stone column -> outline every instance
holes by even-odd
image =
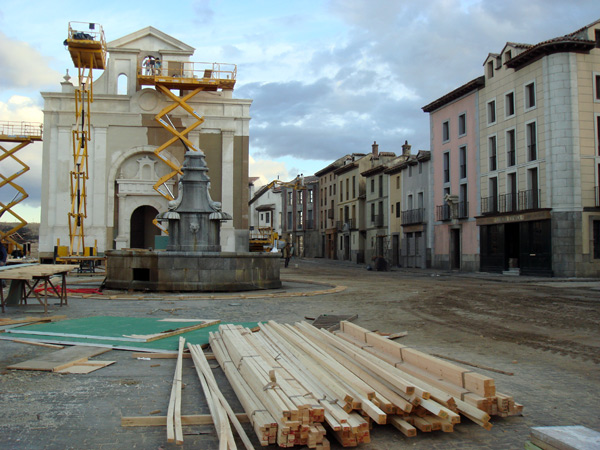
[[[115,239],[115,246],[117,250],[120,250],[128,247],[129,239],[129,229],[127,225],[127,218],[125,213],[126,209],[126,194],[118,193],[117,195],[119,204],[118,225],[118,235]]]
[[[226,130],[222,130],[222,190],[221,194],[222,210],[227,213],[234,215],[233,206],[233,200],[234,194],[233,190],[234,168],[234,131]],[[232,252],[236,251],[235,234],[235,230],[233,225],[233,221],[227,221],[222,224],[221,229],[221,245],[222,251],[228,252]]]

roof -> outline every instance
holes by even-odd
[[[517,70],[531,63],[544,56],[556,53],[569,52],[588,52],[596,46],[595,40],[590,40],[587,32],[589,28],[597,24],[600,20],[598,20],[586,26],[566,35],[550,39],[531,46],[526,50],[507,61],[505,66]]]
[[[484,75],[474,79],[461,86],[423,107],[422,106],[422,110],[427,113],[433,112],[441,107],[446,105],[457,99],[458,99],[469,93],[482,88],[485,84],[485,79]]]

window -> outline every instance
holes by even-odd
[[[512,59],[512,54],[511,50],[507,50],[505,53],[504,63],[505,61],[505,63]]]
[[[595,75],[595,99],[596,101],[600,101],[600,75]]]
[[[291,230],[293,226],[292,222],[293,218],[292,215],[292,211],[288,211],[288,215],[287,228],[289,230]]]
[[[297,214],[297,228],[302,228],[303,224],[303,211],[298,211]]]
[[[525,109],[527,110],[535,108],[536,104],[535,89],[535,84],[536,83],[532,82],[526,85],[525,86],[525,91],[524,95],[525,99]]]
[[[444,172],[443,177],[443,182],[446,183],[450,182],[450,156],[449,152],[445,152],[443,155],[443,168]]]
[[[446,142],[450,140],[450,134],[449,125],[449,121],[445,121],[442,125],[442,138],[443,142]]]
[[[464,146],[459,148],[459,170],[460,178],[463,179],[467,177],[467,152],[466,154],[467,149],[466,146]]]
[[[333,184],[333,195],[337,194],[336,193],[336,184]]]
[[[496,121],[496,109],[495,100],[493,100],[487,103],[487,121],[488,125],[494,124]]]
[[[407,202],[408,210],[412,210],[413,208],[413,195],[411,194],[409,194],[407,198]]]
[[[600,221],[598,220],[594,220],[593,223],[592,227],[593,231],[593,258],[596,259],[600,259]]]
[[[596,116],[596,136],[597,152],[597,156],[600,156],[600,115],[598,116]]]
[[[507,167],[515,166],[516,162],[516,142],[515,129],[510,130],[506,131],[506,140],[507,162]]]
[[[300,204],[300,206],[303,202],[304,192],[302,191],[298,191],[298,204]]]
[[[396,202],[396,218],[400,218],[400,202]]]
[[[379,181],[378,179],[379,187],[379,197],[383,197],[383,176],[381,175],[379,175]]]
[[[498,210],[497,205],[497,198],[498,188],[497,177],[489,178],[489,182],[488,186],[489,190],[489,195],[487,208],[488,212],[495,212]]]
[[[288,192],[288,205],[292,205],[293,203],[293,194],[292,192]]]
[[[375,222],[375,203],[371,203],[371,221],[372,223]]]
[[[121,74],[118,76],[117,83],[117,95],[127,95],[128,93],[128,79],[126,74]]]
[[[511,92],[505,95],[505,116],[506,118],[514,116],[515,112],[515,101],[514,92]]]
[[[349,181],[350,181],[348,177],[346,180],[346,200],[350,199],[349,198]]]
[[[400,189],[400,177],[399,174],[396,178],[396,189]],[[599,118],[600,120],[600,117]]]
[[[267,212],[265,214],[265,222],[269,223],[270,221],[270,214],[271,213]]]
[[[467,183],[462,183],[459,188],[459,194],[458,217],[463,218],[468,217],[468,207],[467,209],[468,201],[468,196]]]
[[[537,123],[533,122],[526,125],[526,140],[528,161],[533,161],[537,159],[537,147],[536,124]]]
[[[527,170],[527,179],[529,192],[525,198],[525,209],[535,209],[540,208],[539,188],[538,175],[538,168],[533,168]]]
[[[493,61],[489,61],[486,66],[487,68],[487,77],[489,78],[493,78],[494,76],[494,68]]]
[[[412,177],[412,165],[409,165],[408,168],[408,176],[411,177]]]
[[[309,196],[308,201],[309,203],[313,203],[314,199],[314,192],[311,188],[308,192]]]
[[[517,182],[516,173],[511,173],[507,174],[507,184],[506,189],[507,193],[506,200],[506,212],[516,211],[518,206],[517,199]]]
[[[466,114],[464,113],[459,115],[458,120],[458,137],[466,135]]]
[[[356,180],[354,175],[352,178],[352,194],[353,198],[356,198]]]
[[[375,191],[375,180],[373,179],[371,179],[371,193],[374,193]]]
[[[262,212],[260,215],[260,221],[263,221],[263,218],[264,216]]]
[[[420,162],[418,166],[419,168],[419,174],[423,174],[422,173],[423,164],[421,163]]]
[[[489,171],[493,171],[497,170],[497,155],[496,140],[496,136],[492,136],[488,138],[488,143],[489,165]]]

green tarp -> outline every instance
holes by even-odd
[[[200,322],[191,320],[182,322],[163,321],[165,319],[105,316],[95,316],[91,317],[39,324],[35,324],[9,329],[4,333],[0,333],[0,339],[18,339],[70,345],[85,345],[110,347],[116,349],[159,352],[177,352],[179,337],[184,337],[187,342],[198,345],[208,344],[209,333],[218,331],[219,324],[148,342],[137,342],[123,336],[136,335],[147,335],[189,326],[196,325]],[[257,322],[234,323],[249,328],[257,327]]]

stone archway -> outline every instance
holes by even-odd
[[[130,220],[130,248],[142,248],[146,249],[155,247],[155,236],[160,235],[160,231],[152,222],[158,213],[158,212],[153,206],[144,205],[137,208],[132,212]]]

